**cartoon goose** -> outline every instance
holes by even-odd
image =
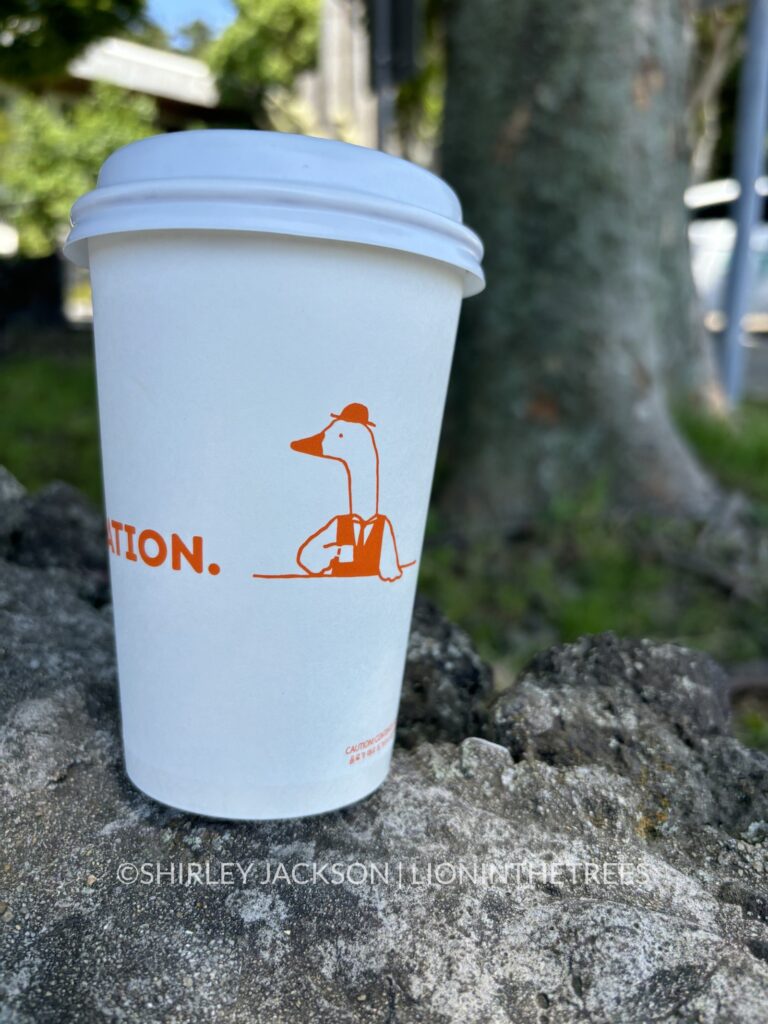
[[[309,575],[339,577],[374,576],[389,582],[399,579],[407,566],[400,563],[392,524],[388,518],[379,512],[379,455],[367,406],[360,403],[350,403],[341,412],[331,414],[331,422],[319,433],[291,442],[294,451],[339,462],[345,469],[348,487],[348,512],[336,516],[305,540],[296,555],[299,566]]]

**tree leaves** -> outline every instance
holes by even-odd
[[[0,16],[0,79],[21,84],[42,84],[58,77],[68,62],[93,40],[117,33],[131,25],[143,12],[145,0],[8,0]]]
[[[13,101],[8,112],[7,135],[0,164],[0,178],[5,186],[0,211],[19,231],[21,251],[28,256],[45,256],[53,251],[66,235],[71,206],[78,197],[93,187],[100,167],[110,153],[128,143],[155,133],[156,104],[153,99],[99,83],[85,97],[72,101],[58,100],[52,97],[40,98],[30,94],[19,94]]]
[[[315,61],[319,31],[319,0],[236,0],[237,18],[211,45],[206,54],[209,64],[217,77],[223,104],[251,110],[256,121],[262,116],[265,93],[270,87],[291,85],[297,73],[311,66]]]

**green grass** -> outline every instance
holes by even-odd
[[[734,730],[739,739],[746,745],[760,749],[768,752],[768,706],[761,709],[737,709],[734,714]]]
[[[665,563],[654,555],[654,545],[644,540],[642,523],[628,527],[606,518],[599,492],[574,505],[557,509],[537,524],[532,535],[462,549],[429,543],[423,557],[420,585],[446,612],[468,630],[485,656],[515,672],[538,650],[550,644],[571,641],[584,634],[612,630],[620,634],[671,640],[707,651],[725,664],[768,657],[768,620],[764,608],[728,595],[702,577]],[[725,488],[736,489],[750,497],[768,525],[768,404],[747,403],[732,420],[686,414],[681,427],[700,458]],[[765,706],[738,709],[734,725],[744,742],[768,750],[768,719]],[[649,523],[644,529],[651,531],[659,525]]]
[[[691,412],[683,412],[680,417],[682,429],[702,460],[724,486],[742,491],[758,502],[768,505],[768,403],[746,402],[730,420]]]
[[[92,359],[85,356],[61,357],[18,357],[0,362],[0,460],[27,488],[36,489],[55,479],[65,480],[81,489],[95,501],[101,502],[101,486],[95,389],[95,373]]]
[[[536,651],[551,644],[572,641],[584,634],[611,630],[624,635],[650,637],[704,649],[727,664],[766,656],[768,649],[768,617],[755,605],[728,597],[715,585],[655,558],[651,544],[642,544],[642,531],[628,529],[588,510],[566,522],[554,517],[537,525],[534,535],[461,550],[447,545],[427,545],[422,562],[420,586],[446,613],[470,632],[484,655],[517,671]]]

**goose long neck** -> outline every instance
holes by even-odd
[[[350,508],[350,513],[360,516],[363,520],[367,520],[378,513],[378,454],[373,441],[369,451],[361,454],[348,464]]]

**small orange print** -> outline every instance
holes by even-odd
[[[393,721],[376,735],[357,743],[348,745],[344,752],[348,765],[356,764],[371,758],[386,748],[392,742],[396,723]]]
[[[198,574],[202,574],[206,568],[203,553],[203,536],[193,536],[189,545],[176,533],[172,533],[168,539],[154,529],[145,529],[139,530],[133,525],[123,523],[115,519],[109,519],[107,523],[107,545],[113,556],[122,557],[131,562],[140,562],[149,567],[158,568],[169,562],[171,570],[180,571],[184,565]],[[207,565],[207,572],[214,577],[220,573],[220,566],[213,562]]]
[[[331,413],[330,423],[318,433],[292,442],[290,446],[295,452],[339,462],[346,472],[348,510],[334,517],[309,536],[299,547],[296,558],[301,573],[267,574],[253,573],[256,579],[316,579],[362,577],[376,577],[385,582],[396,582],[414,562],[400,563],[393,525],[389,518],[379,512],[379,453],[367,406],[361,403],[349,403],[338,413]]]

